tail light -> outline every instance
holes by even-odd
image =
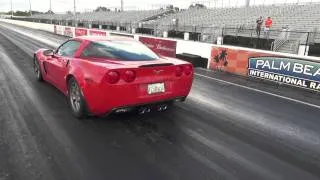
[[[192,74],[193,69],[191,65],[187,65],[184,67],[184,71],[185,75],[187,75],[188,76]]]
[[[111,83],[109,84],[114,84],[118,82],[120,79],[120,73],[116,71],[111,71],[109,72],[108,72],[106,76],[107,82]]]
[[[183,67],[181,66],[177,66],[175,72],[176,76],[179,77],[183,74]]]
[[[136,75],[135,71],[131,70],[126,70],[123,75],[123,80],[127,82],[133,82],[135,80],[136,76]]]

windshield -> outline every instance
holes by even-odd
[[[129,61],[138,61],[155,60],[159,58],[154,52],[144,45],[142,43],[133,41],[99,41],[97,42],[93,42],[89,45],[85,49],[82,54],[83,57],[91,57],[102,58],[113,59]]]

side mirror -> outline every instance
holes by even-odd
[[[54,54],[54,50],[50,49],[46,50],[43,52],[43,55],[48,56],[53,56]]]

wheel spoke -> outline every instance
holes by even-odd
[[[78,111],[80,110],[81,102],[80,90],[76,83],[74,82],[71,83],[70,92],[70,100],[72,107],[74,111]]]

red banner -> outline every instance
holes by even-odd
[[[92,36],[107,36],[107,35],[106,31],[96,30],[89,30],[89,35]]]
[[[167,40],[163,39],[159,39],[148,37],[142,37],[140,36],[138,40],[147,46],[156,53],[157,53],[164,56],[171,57],[176,57],[176,46],[177,42],[175,41]]]
[[[88,35],[88,30],[84,28],[75,28],[75,34],[76,38],[78,36],[84,36]]]
[[[236,49],[217,47],[213,47],[211,51],[211,54],[210,69],[215,70],[219,70],[228,72],[244,76],[247,76],[248,72],[248,62],[249,58],[253,57],[272,56],[276,56],[273,54],[269,53],[257,52],[248,50]]]
[[[69,27],[65,27],[64,30],[64,35],[69,37],[73,37],[73,28]]]

